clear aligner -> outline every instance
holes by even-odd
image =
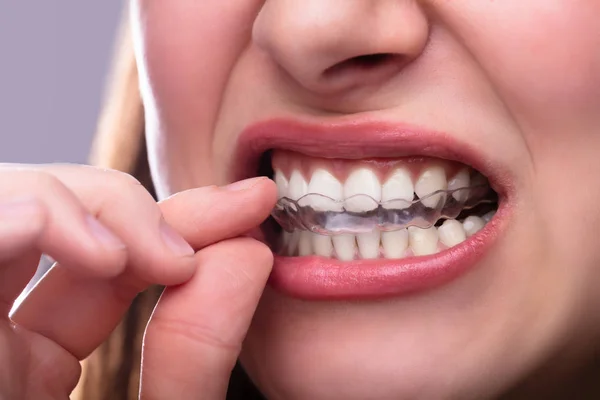
[[[297,200],[293,200],[286,197],[280,198],[271,214],[284,230],[291,232],[295,230],[305,230],[324,235],[353,234],[370,232],[376,229],[383,231],[391,231],[403,229],[410,226],[425,228],[432,226],[441,218],[456,218],[463,210],[470,209],[484,203],[491,203],[495,201],[488,196],[492,192],[488,185],[480,185],[452,190],[440,190],[422,198],[410,201],[397,199],[383,202],[379,202],[367,195],[360,194],[341,200],[335,200],[321,194],[313,193],[307,194]],[[362,212],[349,211],[357,203],[361,205]]]

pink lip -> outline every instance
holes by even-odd
[[[500,202],[496,216],[484,229],[461,244],[431,256],[417,257],[395,260],[365,260],[346,262],[314,256],[306,257],[276,257],[270,280],[271,286],[291,296],[307,299],[351,299],[374,298],[406,294],[435,287],[451,281],[474,267],[495,241],[505,226],[512,208],[512,190],[510,174],[504,166],[492,162],[493,158],[483,152],[444,133],[405,125],[367,120],[330,123],[311,123],[277,119],[255,124],[243,131],[238,140],[234,159],[237,165],[231,180],[237,180],[256,175],[261,154],[270,149],[285,149],[317,157],[354,159],[363,158],[414,156],[436,157],[461,162],[474,168],[487,176],[494,190],[499,194]]]

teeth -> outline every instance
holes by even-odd
[[[294,231],[293,233],[284,232],[285,235],[286,233],[289,237],[287,240],[287,254],[290,255],[296,255],[298,247],[299,241],[300,236],[298,231]],[[284,244],[286,240],[284,238]]]
[[[350,261],[354,260],[356,244],[355,235],[337,235],[332,237],[334,247],[337,258],[342,261]]]
[[[447,186],[445,170],[441,167],[437,166],[429,167],[424,170],[419,177],[415,185],[415,192],[419,198],[422,198],[429,195],[434,192],[441,190],[446,190]],[[423,205],[430,208],[435,208],[442,199],[445,194],[437,194],[422,200]]]
[[[395,168],[382,184],[374,170],[366,167],[360,167],[352,171],[344,183],[338,180],[333,172],[320,166],[314,170],[308,182],[299,169],[292,169],[288,180],[281,170],[275,168],[274,179],[277,186],[278,198],[287,197],[295,201],[305,198],[299,202],[301,206],[309,206],[316,211],[346,211],[360,213],[372,211],[381,204],[387,209],[405,209],[418,197],[425,207],[434,208],[441,202],[445,201],[445,193],[431,195],[437,191],[454,190],[485,182],[485,178],[480,177],[468,168],[462,168],[448,180],[444,168],[438,165],[423,168],[415,183],[412,179],[413,172],[405,166]],[[456,246],[479,231],[494,217],[495,211],[491,211],[482,217],[474,216],[467,217],[464,221],[447,220],[438,228],[434,226],[424,229],[416,227],[388,232],[375,231],[367,233],[326,236],[302,230],[291,232],[282,232],[281,243],[282,254],[289,256],[306,256],[315,255],[328,258],[336,258],[342,261],[352,261],[356,259],[400,259],[408,255],[421,256],[432,255],[444,248]],[[468,199],[469,192],[465,190],[451,195],[459,202]]]
[[[433,226],[426,229],[415,227],[409,227],[408,229],[410,246],[415,256],[422,256],[434,254],[438,251],[438,232],[436,227]]]
[[[466,234],[462,224],[456,220],[446,220],[438,229],[438,233],[440,241],[445,245],[449,247],[455,246],[466,240]]]
[[[311,196],[308,203],[315,211],[325,211],[329,210],[336,211],[342,211],[344,206],[340,203],[335,203],[330,200],[341,201],[343,198],[343,188],[341,183],[329,172],[323,169],[316,169],[313,174],[307,189],[308,193],[315,193],[329,197]]]
[[[288,191],[289,183],[288,181],[281,171],[277,170],[276,172],[275,170],[275,175],[274,180],[276,184],[278,193],[278,199],[289,196],[288,195]]]
[[[281,234],[282,242],[282,246],[287,249],[290,243],[290,241],[293,235],[292,233],[286,231],[282,231],[282,236]]]
[[[396,259],[404,257],[406,251],[408,247],[409,241],[408,229],[403,229],[398,231],[382,232],[381,235],[381,241],[385,258],[390,259]]]
[[[291,175],[289,182],[288,189],[288,196],[293,200],[297,200],[304,196],[308,193],[307,189],[307,183],[302,175],[299,170],[294,170]]]
[[[351,173],[344,185],[345,209],[351,212],[363,212],[370,211],[378,207],[378,203],[381,201],[382,189],[379,180],[373,171],[367,168],[359,168]],[[361,194],[366,195],[373,199],[364,196],[350,197]]]
[[[468,169],[462,169],[448,182],[447,189],[450,190],[456,190],[456,189],[469,187],[470,183],[470,174]],[[467,200],[469,194],[467,190],[462,190],[452,194],[455,200],[459,201],[463,201]]]
[[[483,219],[486,223],[488,222],[495,216],[496,212],[497,211],[491,211],[487,213],[482,217]]]
[[[473,235],[482,229],[485,225],[485,221],[483,218],[475,216],[470,216],[465,219],[463,223],[463,227],[466,233],[467,237],[469,237]]]
[[[333,254],[333,245],[331,237],[312,233],[311,235],[312,239],[312,246],[315,254],[319,256],[327,257],[331,257]]]
[[[309,231],[294,231],[293,233],[283,232],[282,237],[283,254],[289,256],[306,256],[315,255],[328,258],[335,258],[341,261],[352,261],[356,259],[400,259],[406,256],[407,250],[411,250],[413,256],[422,256],[431,255],[440,251],[439,242],[449,248],[461,243],[484,227],[486,222],[482,217],[469,216],[462,223],[456,220],[446,220],[438,229],[434,226],[426,229],[411,227],[397,231],[383,232],[377,231],[355,235],[347,234],[328,236],[316,234]]]
[[[301,231],[299,235],[298,250],[298,254],[300,257],[307,256],[313,254],[312,247],[311,239],[312,233],[308,231]]]
[[[380,236],[380,231],[372,231],[374,232],[365,233],[357,235],[357,239],[359,254],[362,259],[374,259],[379,258]]]
[[[414,199],[414,188],[411,177],[408,171],[404,169],[396,169],[394,172],[383,185],[381,198],[382,202],[399,199],[404,201],[394,202],[384,206],[385,208],[396,209],[404,209],[410,206],[410,202]]]

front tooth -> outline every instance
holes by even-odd
[[[331,257],[333,253],[333,246],[331,237],[317,234],[315,233],[311,233],[312,241],[312,247],[316,255],[326,257]]]
[[[479,231],[485,226],[485,222],[483,218],[476,216],[469,216],[464,220],[463,225],[464,229],[466,233],[467,237],[469,237],[473,235]]]
[[[363,259],[374,259],[379,258],[380,236],[380,232],[376,230],[371,232],[358,234],[357,237],[357,241],[359,252],[360,257]]]
[[[379,180],[373,171],[367,168],[359,168],[351,173],[344,185],[345,210],[353,212],[363,212],[370,211],[378,207],[378,203],[381,201],[382,189]],[[356,196],[352,198],[349,197]]]
[[[449,247],[453,247],[466,240],[466,234],[462,224],[459,221],[451,219],[452,220],[446,220],[438,229],[438,233],[440,241],[445,245]]]
[[[301,231],[299,236],[298,249],[298,253],[300,257],[307,256],[313,254],[312,247],[311,238],[311,234],[313,234],[309,231]]]
[[[318,169],[314,171],[307,190],[311,195],[307,203],[316,211],[343,211],[343,206],[340,201],[343,200],[343,189],[342,185],[334,176],[324,169]]]
[[[449,181],[447,187],[449,191],[455,190],[461,188],[468,188],[470,184],[470,173],[468,169],[462,169]],[[469,195],[468,190],[461,190],[452,194],[455,200],[460,201],[458,202],[466,201]]]
[[[356,244],[355,235],[342,234],[344,235],[336,235],[332,237],[333,244],[337,258],[342,261],[350,261],[354,260]]]
[[[381,236],[381,240],[384,254],[385,258],[390,259],[397,259],[403,257],[408,247],[409,240],[408,229],[402,229],[396,231],[382,232]]]
[[[396,209],[404,209],[409,207],[414,197],[414,186],[409,172],[404,169],[400,168],[395,170],[383,185],[381,199],[383,203],[393,200],[402,200],[400,201],[394,201],[387,205],[384,205],[385,208]]]
[[[409,227],[408,229],[410,246],[415,256],[422,256],[434,254],[437,252],[438,246],[438,233],[436,227],[432,225],[432,227],[424,229],[416,227]]]
[[[299,170],[294,170],[291,175],[289,182],[288,189],[288,193],[289,197],[293,200],[297,200],[301,198],[307,194],[307,184],[304,178]]]
[[[289,183],[287,179],[281,171],[277,170],[275,172],[275,178],[274,180],[276,184],[277,188],[278,195],[278,199],[289,196],[288,195],[288,193]]]
[[[422,198],[429,195],[434,192],[441,190],[446,190],[447,186],[445,170],[439,166],[433,166],[425,169],[419,177],[415,185],[415,192],[419,198]],[[430,208],[434,208],[446,197],[442,192],[422,200],[423,205]]]

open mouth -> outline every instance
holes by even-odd
[[[279,201],[273,215],[278,224],[268,221],[263,225],[263,231],[272,249],[282,256],[307,256],[314,255],[346,261],[383,258],[394,259],[434,254],[459,244],[482,229],[497,211],[497,196],[484,176],[466,165],[439,159],[408,157],[393,159],[346,160],[317,158],[283,150],[275,150],[263,154],[260,170],[277,183]]]
[[[452,279],[473,266],[493,241],[503,224],[496,222],[507,199],[508,187],[503,186],[501,168],[494,169],[480,157],[442,136],[371,123],[318,127],[279,121],[253,127],[243,133],[238,144],[242,150],[238,155],[254,166],[254,171],[275,181],[278,189],[278,203],[270,218],[261,226],[263,238],[277,256],[270,283],[288,294],[307,299],[341,299],[398,295],[439,285]],[[344,135],[344,142],[339,141],[340,132]]]

